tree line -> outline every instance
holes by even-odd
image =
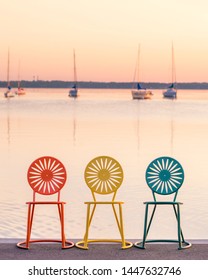
[[[53,80],[49,81],[45,80],[40,80],[30,81],[24,80],[22,81],[21,82],[21,87],[28,88],[69,88],[73,85],[73,81],[67,81]],[[81,88],[106,88],[113,89],[131,89],[133,86],[133,84],[129,82],[105,82],[83,81],[79,81],[78,83],[78,87]],[[177,88],[180,89],[208,89],[208,83],[205,82],[201,83],[194,82],[190,83],[177,83]],[[167,83],[163,83],[149,82],[147,83],[141,83],[142,87],[149,89],[164,89],[166,88],[171,84]],[[10,81],[10,84],[12,88],[16,88],[18,85],[18,81]],[[4,88],[8,86],[6,81],[0,81],[0,87]]]

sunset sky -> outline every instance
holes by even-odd
[[[32,80],[34,76],[38,77],[43,80],[73,80],[73,49],[76,50],[77,71],[78,81],[103,81],[132,82],[137,56],[138,45],[141,45],[140,60],[140,79],[145,82],[169,82],[171,78],[171,46],[173,41],[174,47],[177,82],[208,82],[208,0],[202,0],[77,0],[0,0],[0,80],[6,80],[7,58],[8,47],[10,51],[10,80],[17,80],[18,74],[18,61],[20,61],[20,75],[23,80]]]

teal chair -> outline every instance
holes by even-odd
[[[134,244],[134,246],[141,249],[145,249],[145,243],[164,242],[174,242],[178,243],[178,249],[183,249],[191,247],[191,243],[185,241],[182,231],[181,227],[180,208],[181,202],[177,202],[176,200],[178,192],[183,183],[184,179],[184,171],[180,163],[176,160],[170,157],[159,157],[151,162],[147,168],[146,173],[146,180],[147,184],[151,190],[153,197],[153,201],[143,202],[146,206],[145,211],[144,227],[143,240]],[[153,219],[157,206],[163,206],[166,205],[172,206],[176,218],[177,224],[177,234],[178,238],[175,240],[162,240],[164,239],[156,240],[147,240],[147,238]],[[152,209],[150,217],[148,217],[149,205]],[[166,195],[165,200],[157,200],[159,196],[164,198]],[[173,199],[171,200],[166,200],[167,195]]]

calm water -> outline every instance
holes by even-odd
[[[62,198],[67,202],[66,209],[66,234],[68,238],[82,238],[85,230],[85,221],[86,209],[83,201],[91,199],[91,194],[84,182],[83,174],[86,165],[92,158],[102,155],[109,155],[118,160],[123,167],[125,179],[118,193],[118,199],[125,201],[124,208],[124,221],[126,238],[142,238],[143,230],[144,207],[143,201],[151,199],[151,192],[146,185],[144,176],[147,165],[155,158],[164,155],[175,157],[183,166],[185,171],[185,182],[178,195],[178,199],[184,203],[181,210],[182,214],[182,224],[185,237],[201,239],[208,238],[208,185],[207,181],[208,169],[208,91],[179,91],[177,100],[163,100],[161,91],[155,90],[152,100],[140,101],[132,100],[130,90],[96,90],[84,89],[80,90],[80,96],[76,100],[68,98],[68,89],[28,89],[26,96],[20,96],[10,100],[3,98],[3,89],[0,89],[0,186],[1,194],[0,203],[1,207],[0,216],[0,238],[25,238],[27,210],[25,202],[32,199],[32,191],[27,183],[26,174],[30,163],[38,157],[45,155],[50,155],[56,157],[63,162],[67,170],[68,180],[62,192]],[[37,210],[34,222],[33,237],[57,237],[59,233],[56,209],[40,207]],[[95,215],[90,233],[91,237],[119,237],[110,209],[101,206]],[[149,237],[176,237],[176,228],[174,216],[170,209],[164,206],[159,209]]]

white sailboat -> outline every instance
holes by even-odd
[[[75,50],[73,54],[74,64],[74,83],[73,85],[69,91],[69,96],[72,97],[77,97],[78,95],[78,91],[77,78],[76,67],[76,63]]]
[[[177,94],[176,81],[176,76],[175,65],[174,56],[174,52],[173,43],[172,46],[172,82],[170,86],[164,91],[163,92],[163,97],[166,98],[177,98]]]
[[[20,63],[19,61],[18,70],[18,83],[17,90],[14,92],[18,95],[25,95],[26,93],[26,92],[22,86],[21,88],[20,75]]]
[[[134,80],[133,87],[134,87],[131,92],[132,94],[132,98],[135,99],[150,99],[152,95],[152,93],[151,91],[144,88],[140,85],[139,74],[139,67],[140,51],[140,44],[139,46],[138,53],[138,57],[136,69],[135,68]],[[135,83],[135,82],[136,72],[137,74],[137,83]]]
[[[25,95],[26,93],[25,89],[19,86],[21,85],[19,83],[18,88],[15,93],[18,95]]]
[[[10,83],[10,79],[9,75],[10,71],[10,53],[8,49],[8,57],[7,72],[7,89],[5,93],[4,92],[4,97],[6,98],[10,98],[15,96],[15,95],[12,91],[12,89]]]

